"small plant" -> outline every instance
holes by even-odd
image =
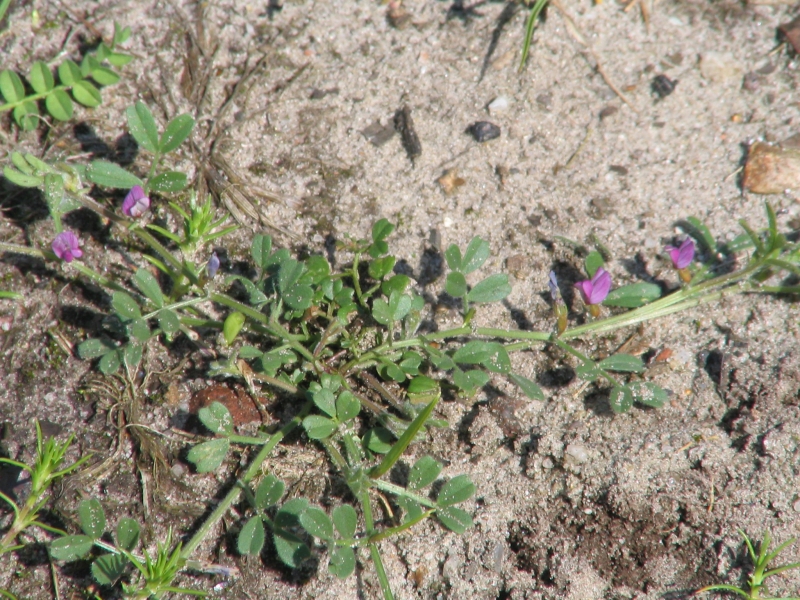
[[[78,510],[78,516],[83,535],[64,535],[51,543],[50,555],[57,560],[69,561],[86,558],[95,546],[107,552],[95,558],[92,563],[92,575],[100,585],[110,586],[134,572],[138,575],[135,584],[123,582],[122,586],[125,597],[139,599],[158,597],[167,592],[205,596],[204,592],[172,586],[172,582],[183,568],[197,568],[196,564],[188,564],[183,556],[181,544],[173,545],[171,529],[164,543],[158,543],[154,557],[150,556],[145,548],[140,557],[133,553],[140,542],[140,525],[134,520],[126,517],[120,520],[113,535],[106,531],[106,518],[100,502],[93,498],[80,503]],[[107,542],[113,538],[113,543]]]
[[[0,93],[6,103],[0,105],[0,112],[11,110],[14,120],[24,131],[34,130],[39,123],[40,115],[39,101],[43,99],[46,112],[59,121],[66,121],[72,118],[74,110],[73,101],[90,108],[98,107],[102,101],[101,93],[96,84],[103,86],[112,85],[118,82],[121,77],[111,67],[122,67],[132,60],[133,56],[115,51],[117,46],[127,41],[131,33],[130,27],[121,28],[115,22],[113,40],[108,44],[101,42],[95,50],[85,55],[80,65],[69,59],[59,64],[57,71],[59,82],[58,86],[48,64],[41,61],[35,62],[26,78],[31,92],[27,92],[22,78],[15,72],[9,69],[0,71]],[[7,7],[7,2],[1,5],[0,20]]]
[[[7,458],[0,458],[0,463],[15,466],[29,474],[31,485],[30,493],[24,504],[20,506],[4,493],[0,492],[0,498],[13,510],[13,519],[0,540],[0,555],[22,548],[25,545],[17,543],[18,538],[29,526],[36,526],[47,531],[61,535],[63,531],[45,524],[39,520],[39,516],[49,497],[49,489],[63,477],[79,468],[89,457],[85,456],[68,466],[63,467],[65,456],[74,439],[73,434],[63,443],[50,438],[44,441],[40,425],[37,421],[36,426],[37,443],[34,464],[30,465]]]
[[[711,592],[728,592],[736,594],[748,600],[800,600],[800,597],[790,597],[776,598],[760,595],[767,592],[765,582],[767,578],[792,569],[800,568],[800,563],[793,563],[768,569],[768,564],[774,560],[785,548],[794,543],[795,537],[779,545],[773,552],[768,552],[771,541],[769,533],[765,532],[757,555],[751,541],[743,531],[738,531],[743,537],[753,564],[753,571],[748,580],[749,590],[726,584],[718,584],[705,587],[697,591],[696,594]]]

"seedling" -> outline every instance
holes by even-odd
[[[726,584],[717,584],[705,587],[697,591],[697,594],[717,591],[734,593],[748,600],[800,600],[800,597],[788,597],[776,598],[760,595],[768,592],[764,581],[770,577],[792,569],[800,568],[800,563],[794,563],[768,569],[768,564],[774,560],[784,549],[794,543],[795,537],[781,544],[773,551],[768,553],[771,540],[768,532],[765,533],[757,555],[751,541],[743,531],[738,531],[743,537],[753,564],[753,571],[748,580],[749,590]]]

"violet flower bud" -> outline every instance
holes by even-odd
[[[52,249],[56,256],[68,263],[77,258],[79,258],[84,254],[80,248],[81,242],[77,235],[70,231],[63,231],[57,235],[52,243]]]
[[[213,279],[215,276],[220,266],[220,261],[216,253],[217,252],[213,252],[206,266],[207,271],[209,279]]]
[[[668,246],[664,249],[669,255],[675,268],[679,270],[684,269],[690,265],[694,258],[695,248],[695,242],[690,238],[685,239],[679,247]]]
[[[127,194],[123,202],[122,211],[127,217],[138,218],[144,214],[149,208],[151,203],[149,197],[146,196],[142,187],[137,185],[135,185]]]
[[[602,268],[598,268],[591,280],[584,280],[576,283],[575,286],[581,293],[584,303],[591,306],[599,304],[603,302],[609,293],[611,285],[611,275]]]
[[[559,336],[566,330],[567,324],[568,311],[560,292],[556,276],[554,271],[550,271],[548,283],[550,289],[550,293],[553,304],[553,310],[557,320],[557,330]]]

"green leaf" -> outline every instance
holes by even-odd
[[[409,382],[408,391],[409,400],[414,404],[428,403],[440,396],[441,391],[439,382],[426,376],[417,375]]]
[[[139,540],[140,530],[139,524],[134,520],[130,518],[122,518],[119,522],[116,529],[116,540],[119,547],[131,552],[137,545]]]
[[[505,298],[511,293],[512,289],[509,283],[507,274],[494,274],[481,281],[472,288],[467,294],[467,300],[471,302],[480,303],[496,302]]]
[[[158,149],[159,138],[156,124],[152,114],[147,105],[138,101],[135,105],[127,108],[126,113],[129,131],[140,146],[151,153],[156,153]]]
[[[137,343],[131,342],[123,347],[122,352],[124,365],[129,373],[133,373],[137,368],[141,361],[143,353],[143,346]]]
[[[444,526],[455,533],[462,534],[473,525],[472,516],[467,512],[457,507],[449,506],[448,507],[440,508],[435,513],[437,517]]]
[[[130,38],[131,34],[131,28],[128,26],[121,28],[117,22],[114,22],[114,28],[113,47],[124,43]]]
[[[149,190],[161,193],[177,192],[187,188],[188,180],[186,174],[175,171],[168,171],[158,175],[149,181]]]
[[[508,376],[522,391],[528,398],[535,400],[544,400],[545,398],[544,394],[540,387],[533,381],[522,376],[512,373],[511,372]]]
[[[482,371],[478,370],[470,370],[465,372],[460,369],[456,369],[453,374],[453,383],[468,395],[472,395],[481,387],[487,384],[490,379],[489,375]]]
[[[387,257],[378,258],[373,260],[369,263],[368,272],[371,278],[378,280],[382,279],[391,272],[395,265],[396,259],[394,256],[385,256]]]
[[[225,343],[229,346],[233,343],[243,327],[246,320],[245,314],[235,311],[227,316],[223,324],[223,336]]]
[[[585,261],[585,267],[586,271],[590,278],[594,276],[595,272],[604,265],[604,260],[600,252],[596,251],[592,251],[586,256]]]
[[[3,174],[6,179],[13,184],[21,187],[30,188],[34,188],[42,186],[44,181],[42,177],[27,174],[12,168],[6,165],[3,169]]]
[[[229,411],[222,403],[215,401],[210,406],[199,409],[198,416],[203,425],[213,433],[223,435],[230,435],[233,430],[233,420]]]
[[[311,535],[319,539],[327,541],[332,541],[334,531],[332,521],[324,511],[319,508],[311,506],[307,508],[304,512],[300,514],[299,518],[301,526]]]
[[[134,57],[130,55],[122,53],[112,52],[106,59],[112,66],[120,68],[126,65],[133,60]]]
[[[124,555],[118,554],[104,554],[96,559],[91,566],[92,575],[99,584],[105,586],[111,586],[124,574],[130,562]]]
[[[470,242],[466,250],[459,270],[465,274],[471,273],[481,267],[489,257],[490,253],[490,249],[489,244],[478,236],[475,236]]]
[[[393,291],[402,294],[407,288],[411,280],[408,276],[401,274],[396,274],[382,283],[381,288],[382,293],[386,296],[389,297]]]
[[[344,539],[350,539],[354,537],[356,531],[358,519],[355,509],[349,504],[340,505],[333,509],[332,514],[333,523],[340,536]]]
[[[373,225],[372,232],[372,236],[373,242],[379,242],[384,240],[395,230],[395,226],[386,219],[381,219]]]
[[[691,225],[691,229],[687,232],[691,237],[695,238],[705,251],[707,253],[713,255],[716,251],[716,242],[708,227],[699,219],[695,217],[688,217],[687,222]]]
[[[445,252],[445,258],[448,265],[451,271],[462,271],[462,258],[460,250],[457,245],[451,244]]]
[[[116,84],[120,80],[120,76],[111,69],[101,66],[92,70],[91,75],[94,80],[99,84],[105,86]]]
[[[117,315],[124,321],[138,319],[140,319],[142,315],[139,307],[135,300],[127,293],[120,291],[115,291],[112,296],[112,306]]]
[[[86,170],[86,175],[89,180],[99,185],[106,187],[122,189],[128,189],[143,184],[142,180],[115,163],[101,160],[94,160],[88,166]]]
[[[389,381],[395,381],[399,383],[405,381],[406,377],[405,372],[400,367],[393,363],[385,360],[378,368],[379,373],[382,379]]]
[[[230,446],[230,441],[226,438],[218,438],[195,446],[190,450],[187,456],[188,460],[195,465],[198,473],[206,473],[214,470],[219,467],[226,456]]]
[[[345,579],[351,575],[355,569],[356,563],[354,550],[349,547],[339,546],[335,546],[331,553],[329,567],[329,572],[340,579]]]
[[[452,271],[446,276],[445,289],[446,293],[455,298],[459,298],[464,297],[467,293],[467,282],[465,276],[460,272]]]
[[[377,427],[367,431],[363,439],[364,446],[374,453],[379,454],[386,454],[391,450],[395,437],[390,430],[383,427]]]
[[[116,349],[103,355],[98,363],[98,370],[105,375],[110,375],[115,373],[120,368],[121,364],[120,350]]]
[[[661,296],[661,287],[655,284],[647,283],[642,282],[628,285],[617,288],[611,291],[602,303],[607,306],[614,306],[632,308],[640,307],[657,299]]]
[[[151,336],[151,332],[148,323],[142,319],[135,319],[127,324],[126,329],[129,336],[143,343],[148,341]]]
[[[401,496],[396,499],[397,504],[404,512],[402,521],[405,523],[413,521],[421,516],[424,511],[419,503],[405,496]]]
[[[79,66],[74,61],[67,59],[59,65],[58,70],[59,79],[63,85],[72,86],[77,81],[82,80],[82,75]]]
[[[357,398],[350,391],[343,391],[336,400],[336,418],[341,422],[345,422],[356,417],[360,413],[361,405]]]
[[[307,275],[311,278],[313,282],[318,283],[330,275],[330,266],[327,260],[323,256],[315,255],[308,258],[305,263],[307,271]]]
[[[472,483],[467,475],[459,475],[446,482],[442,487],[437,497],[437,505],[443,507],[463,502],[473,496],[476,490],[475,485]]]
[[[389,326],[392,322],[400,320],[408,314],[412,304],[412,298],[405,294],[401,294],[396,291],[392,291],[390,296],[388,302],[382,299],[377,299],[373,304],[373,309],[372,316],[378,323]]]
[[[435,481],[441,472],[442,464],[429,456],[423,456],[415,462],[410,471],[408,481],[408,488],[414,490],[419,490],[429,485]]]
[[[164,305],[163,295],[157,280],[147,269],[139,268],[134,277],[134,282],[137,288],[158,308],[162,308]]]
[[[296,498],[288,502],[276,513],[274,521],[273,539],[278,556],[284,563],[293,568],[297,568],[306,559],[310,556],[310,551],[301,538],[290,531],[300,526],[299,517],[309,504],[305,498]]]
[[[93,538],[85,535],[71,535],[58,538],[51,543],[50,548],[50,553],[53,558],[57,560],[73,561],[82,558],[90,552],[94,544]]]
[[[263,547],[265,540],[265,532],[263,523],[260,516],[252,516],[240,530],[237,540],[237,548],[239,553],[243,555],[255,556],[259,555]]]
[[[30,85],[37,94],[43,94],[53,89],[54,85],[55,85],[54,78],[49,68],[44,62],[37,61],[33,63],[29,77]]]
[[[66,92],[61,89],[55,90],[45,98],[45,106],[48,112],[56,119],[62,121],[66,121],[72,118],[74,111],[72,100]]]
[[[180,329],[181,325],[179,317],[173,310],[166,309],[160,311],[157,317],[159,326],[167,336],[172,336]]]
[[[611,391],[609,399],[610,405],[613,411],[618,414],[628,412],[632,406],[633,402],[633,396],[631,390],[626,386],[615,386]]]
[[[636,382],[628,385],[628,387],[631,391],[634,401],[655,408],[661,408],[668,399],[668,393],[662,388],[651,382]]]
[[[95,497],[80,503],[78,510],[78,515],[81,528],[86,535],[94,539],[99,539],[105,531],[106,521],[103,509],[99,501]]]
[[[263,510],[271,506],[276,505],[283,495],[285,488],[284,483],[272,474],[268,474],[261,482],[256,490],[255,501],[256,499],[256,509]]]
[[[189,114],[182,114],[171,120],[166,127],[161,137],[159,144],[159,149],[161,153],[165,154],[178,148],[187,138],[191,133],[194,126],[194,120]]]
[[[258,234],[254,236],[251,246],[251,255],[256,265],[262,270],[265,268],[269,261],[272,245],[272,239],[269,235]]]
[[[453,356],[453,360],[457,363],[464,364],[479,364],[491,371],[499,373],[506,373],[510,371],[510,359],[508,354],[503,345],[495,342],[486,342],[474,340],[467,343],[456,351]]]
[[[25,96],[25,92],[23,83],[20,77],[14,71],[8,70],[3,70],[0,74],[0,90],[6,103],[15,103],[21,101]]]
[[[596,364],[592,361],[588,361],[580,364],[575,369],[577,377],[586,381],[591,382],[595,381],[600,376],[600,372]]]
[[[644,364],[641,358],[627,354],[615,354],[601,361],[598,366],[603,369],[610,371],[641,373],[644,369]]]
[[[422,356],[416,352],[407,351],[403,353],[401,360],[398,365],[403,371],[405,373],[409,375],[415,376],[419,374],[419,368],[422,363]]]
[[[311,415],[304,418],[303,422],[303,426],[307,434],[310,439],[323,439],[329,437],[332,433],[336,431],[337,427],[336,423],[330,419],[319,415]]]
[[[318,389],[310,393],[311,398],[315,405],[324,413],[330,417],[335,417],[336,413],[336,400],[333,391],[327,387]]]
[[[32,101],[25,101],[22,103],[15,107],[12,113],[13,118],[22,129],[26,131],[31,131],[37,128],[39,111],[36,103]]]
[[[102,98],[98,89],[92,84],[85,80],[81,80],[74,83],[72,89],[73,96],[77,102],[87,107],[92,108],[99,106],[102,102]]]

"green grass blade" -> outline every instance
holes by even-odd
[[[520,73],[523,70],[526,64],[529,53],[530,46],[532,42],[533,35],[538,18],[541,12],[544,8],[548,0],[536,0],[532,7],[526,23],[526,30],[519,70]]]

